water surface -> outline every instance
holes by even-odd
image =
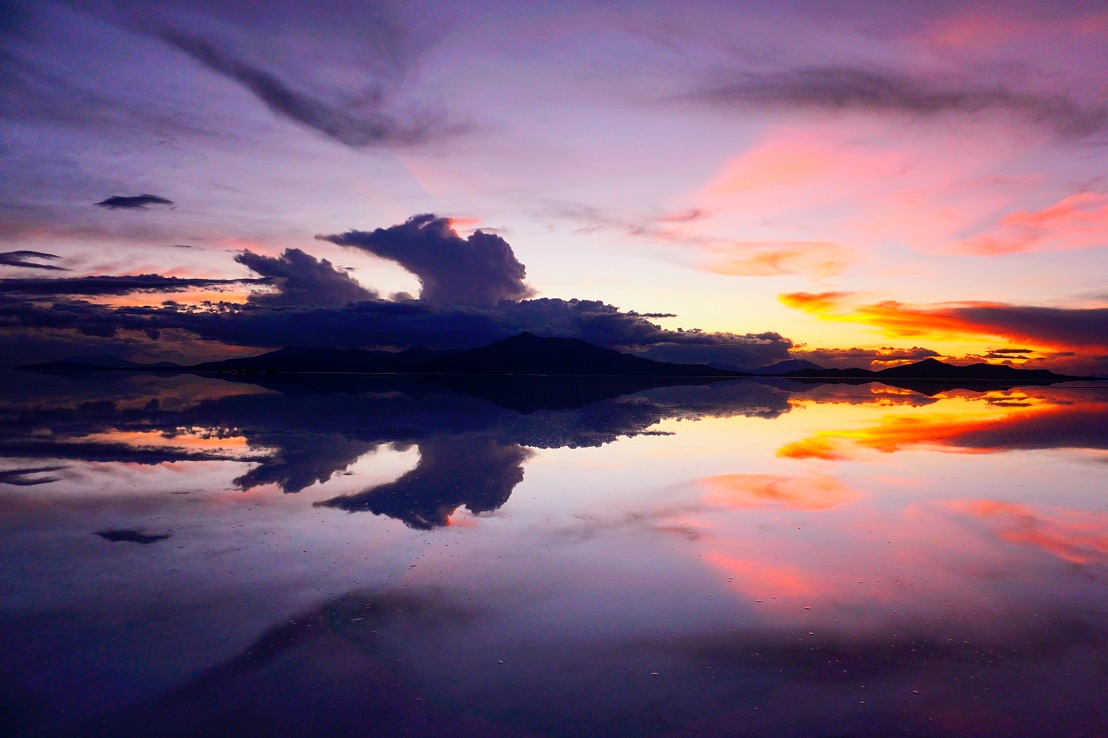
[[[5,375],[0,428],[0,721],[12,735],[227,735],[750,736],[935,735],[1095,736],[1108,734],[1108,496],[1108,390],[1092,385],[982,389],[736,381],[669,387],[602,381],[507,380],[442,384],[419,380],[259,378],[260,385],[211,377],[107,374],[76,376]]]

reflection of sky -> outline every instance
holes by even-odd
[[[397,440],[344,426],[338,436],[368,448],[292,495],[275,480],[250,486],[241,481],[266,461],[252,457],[138,463],[64,458],[4,459],[2,469],[61,465],[54,482],[0,487],[3,706],[20,727],[81,725],[101,710],[121,732],[153,720],[243,719],[253,709],[283,720],[297,711],[322,718],[325,703],[395,715],[378,726],[383,736],[446,718],[460,732],[518,727],[542,734],[678,734],[681,727],[719,733],[740,724],[765,734],[804,735],[829,720],[861,731],[910,727],[918,734],[1067,734],[1104,725],[1107,717],[1091,696],[1104,687],[1107,536],[1103,505],[1106,433],[1089,423],[1104,404],[1099,390],[1045,389],[907,396],[864,387],[799,393],[774,417],[763,394],[738,396],[710,388],[652,391],[595,405],[614,414],[628,402],[666,408],[660,421],[647,419],[597,446],[546,445],[512,452],[529,416],[492,414],[483,432],[440,424],[457,401],[425,397],[397,414]],[[501,507],[478,515],[458,505],[446,526],[419,531],[407,519],[316,504],[373,494],[436,495],[418,484],[465,486],[484,457],[522,464],[522,478]],[[229,400],[214,389],[180,411],[202,416],[205,401],[240,413],[224,444],[264,456],[300,447],[260,420],[264,403],[282,406],[296,399],[249,393]],[[119,420],[148,430],[96,429],[96,440],[208,450],[219,433],[160,432],[179,417],[152,410]],[[814,437],[829,439],[850,453],[815,455],[780,453]],[[143,544],[92,535],[104,529],[170,537]],[[1030,447],[1023,429],[1048,421],[1057,434]],[[904,423],[918,431],[894,444],[871,442]],[[178,389],[169,379],[145,388],[168,397]],[[790,709],[798,698],[808,706],[807,718]],[[285,426],[284,435],[322,433]],[[452,439],[469,464],[448,453]]]

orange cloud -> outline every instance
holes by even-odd
[[[791,274],[807,274],[817,277],[828,277],[839,273],[857,259],[858,254],[852,250],[827,242],[739,242],[710,248],[710,256],[701,265],[702,269],[715,273],[736,276],[773,276]]]
[[[941,303],[931,307],[916,307],[892,300],[856,305],[853,293],[834,292],[816,293],[801,292],[778,295],[783,304],[827,320],[870,325],[881,329],[889,336],[917,338],[923,336],[933,340],[997,339],[1031,344],[1034,349],[1069,349],[1083,351],[1108,351],[1108,308],[1055,308],[991,302]]]
[[[786,476],[762,474],[729,474],[709,477],[699,480],[699,485],[708,492],[707,503],[732,508],[751,508],[768,506],[781,507],[798,510],[827,510],[856,500],[859,495],[832,476],[816,474],[805,476]]]

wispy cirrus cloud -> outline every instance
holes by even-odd
[[[687,95],[689,100],[719,106],[767,106],[899,114],[927,117],[950,114],[999,113],[1013,116],[1025,122],[1049,128],[1061,136],[1077,140],[1094,139],[1108,133],[1108,107],[1102,102],[1083,104],[1070,96],[1054,92],[1025,91],[1003,82],[980,82],[970,75],[931,76],[857,65],[802,66],[772,71],[746,71],[727,74],[720,81],[705,85]]]
[[[159,37],[214,72],[240,85],[266,106],[274,114],[310,129],[344,145],[354,148],[419,144],[432,139],[456,134],[463,130],[463,126],[446,121],[445,115],[427,110],[398,111],[380,89],[341,100],[329,100],[323,95],[301,89],[275,72],[250,63],[230,50],[213,42],[167,28],[156,31]]]
[[[1082,192],[1067,197],[1047,207],[1036,210],[1015,210],[1003,216],[993,227],[982,233],[955,243],[955,250],[977,255],[992,256],[1036,250],[1084,248],[1108,246],[1108,193]]]

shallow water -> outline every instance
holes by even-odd
[[[106,374],[81,376],[5,375],[0,417],[0,726],[11,735],[217,735],[760,736],[935,735],[1099,736],[1108,728],[1108,388],[1089,385],[981,390],[742,381],[655,388],[613,381],[492,380],[445,385],[419,380],[262,378],[263,386],[215,377]]]

